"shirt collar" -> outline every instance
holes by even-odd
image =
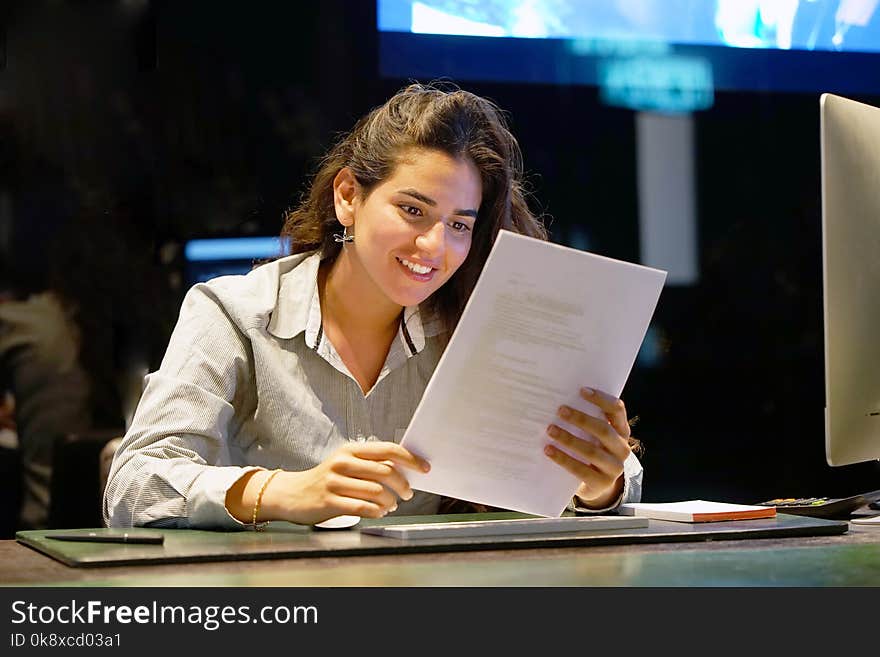
[[[322,332],[322,322],[317,280],[318,271],[321,260],[319,251],[305,257],[298,255],[280,259],[278,298],[267,329],[274,336],[281,339],[290,339],[305,331],[305,343],[311,348],[317,348]],[[406,355],[411,356],[424,350],[426,338],[436,336],[442,332],[442,322],[437,314],[419,306],[409,306],[404,309],[402,322],[398,332],[400,340],[404,343]]]
[[[317,284],[317,275],[320,262],[320,253],[316,252],[307,256],[297,255],[278,260],[279,278],[278,295],[268,327],[269,334],[281,339],[290,339],[304,331],[315,336],[320,325],[320,307]]]
[[[408,355],[413,355],[421,351],[425,345],[426,338],[434,336],[440,333],[442,324],[436,314],[418,306],[409,306],[404,309],[403,316],[399,331],[400,337],[406,348]]]

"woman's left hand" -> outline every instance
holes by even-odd
[[[578,456],[574,458],[551,444],[545,447],[545,453],[563,468],[580,479],[582,483],[576,493],[585,507],[601,509],[612,505],[619,497],[623,489],[624,462],[631,450],[629,445],[630,427],[623,401],[611,395],[583,387],[580,392],[581,397],[598,407],[606,415],[602,420],[567,406],[561,406],[557,414],[568,423],[581,429],[585,434],[595,437],[599,444],[579,438],[554,423],[549,426],[547,433],[558,444],[564,446],[569,453]]]

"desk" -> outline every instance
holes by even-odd
[[[705,542],[612,545],[418,554],[312,558],[108,567],[97,569],[71,568],[12,540],[0,541],[0,584],[16,586],[255,586],[290,587],[537,586],[692,587],[794,586],[833,587],[880,586],[880,528],[852,525],[844,535],[709,541]]]

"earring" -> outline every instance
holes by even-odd
[[[333,236],[334,241],[338,243],[353,243],[355,238],[353,234],[348,234],[348,226],[343,226],[343,233],[334,233]]]

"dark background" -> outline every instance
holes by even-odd
[[[0,57],[0,181],[12,200],[7,227],[7,265],[37,283],[55,268],[92,282],[109,322],[118,328],[100,347],[113,367],[123,361],[120,344],[136,344],[153,368],[157,367],[183,295],[180,244],[191,237],[277,234],[285,211],[303,192],[313,165],[337,134],[408,81],[379,77],[374,2],[367,0],[304,2],[131,2],[39,2],[2,4],[2,53]],[[635,366],[624,394],[630,412],[641,417],[635,433],[645,442],[645,501],[697,498],[751,502],[782,496],[843,496],[880,488],[880,468],[874,463],[830,469],[824,457],[818,93],[716,92],[714,107],[696,115],[697,200],[700,280],[695,286],[664,289],[653,325],[662,339],[663,355],[656,367]],[[634,112],[602,105],[595,87],[460,82],[465,89],[490,97],[510,113],[512,129],[520,140],[534,195],[534,209],[549,214],[552,240],[565,243],[574,226],[587,235],[591,251],[634,262],[639,259]],[[879,105],[877,97],[855,97]]]

